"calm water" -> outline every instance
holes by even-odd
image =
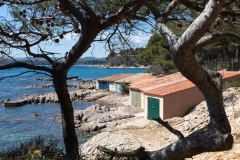
[[[55,120],[55,115],[60,113],[59,104],[39,104],[31,105],[31,104],[20,107],[14,108],[5,108],[4,106],[0,106],[0,148],[2,147],[6,148],[14,144],[15,142],[28,139],[38,135],[51,135],[58,139],[62,138],[61,124]],[[50,84],[50,81],[36,81],[35,78],[42,77],[46,77],[43,75],[39,75],[30,74],[19,77],[15,77],[1,80],[0,82],[0,100],[5,100],[9,98],[13,100],[21,98],[23,95],[28,94],[44,93],[53,92],[53,88],[40,89],[36,88],[29,88],[28,85],[45,84]],[[85,66],[75,66],[69,71],[69,76],[79,76],[79,78],[86,80],[93,80],[104,77],[121,73],[141,73],[146,71],[146,69],[140,68],[129,69],[123,68],[116,69],[102,68],[93,68]],[[18,74],[27,70],[21,69],[16,70],[0,71],[0,77]],[[74,109],[84,109],[89,106],[95,104],[95,102],[82,102],[80,103],[73,103]],[[37,114],[41,114],[41,117],[34,117],[33,114]]]

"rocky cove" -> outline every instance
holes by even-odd
[[[80,152],[88,159],[95,159],[103,154],[96,149],[98,145],[104,146],[111,149],[115,149],[123,151],[134,150],[142,146],[151,151],[159,149],[177,140],[178,138],[161,125],[153,121],[148,120],[144,118],[144,112],[141,108],[137,108],[131,105],[129,96],[115,93],[105,92],[99,91],[95,89],[95,82],[85,81],[84,82],[70,85],[74,86],[70,92],[70,95],[73,102],[90,101],[96,101],[95,105],[90,106],[83,110],[74,110],[74,115],[76,131],[83,134],[94,133],[94,136],[79,146]],[[239,102],[240,96],[240,88],[229,88],[223,92],[224,96],[225,109],[232,128],[232,133],[234,136],[234,145],[232,150],[228,151],[211,153],[211,152],[201,154],[192,158],[197,160],[222,159],[239,159],[240,155],[240,106]],[[194,131],[207,125],[209,120],[206,103],[202,102],[194,108],[185,116],[172,118],[167,120],[173,127],[181,131],[186,136]],[[27,103],[54,103],[58,102],[56,94],[52,93],[31,95],[25,95],[22,99],[27,100]],[[61,121],[61,115],[56,115],[57,120]],[[42,87],[40,86],[28,86],[31,87]]]
[[[61,123],[58,122],[55,115],[60,113],[60,108],[59,106],[57,97],[54,92],[54,88],[52,86],[52,82],[51,78],[41,75],[37,75],[29,73],[18,77],[7,78],[0,81],[0,132],[0,142],[1,148],[6,148],[17,142],[24,141],[32,138],[38,135],[47,136],[51,135],[60,140],[60,145],[63,147]],[[141,73],[146,71],[146,69],[140,68],[119,68],[115,69],[101,68],[93,68],[88,66],[76,65],[69,71],[68,77],[72,77],[72,79],[66,80],[69,86],[69,90],[73,103],[73,109],[84,109],[97,103],[94,99],[97,99],[110,93],[107,92],[101,92],[95,89],[95,79],[96,79],[121,73]],[[11,102],[19,100],[23,100],[24,96],[28,102],[25,100],[23,106],[19,107],[4,107],[4,102]],[[6,76],[9,74],[13,75],[23,72],[22,68],[14,70],[10,70],[6,72],[1,72],[1,76]],[[79,140],[88,138],[91,134],[83,135],[78,133]]]

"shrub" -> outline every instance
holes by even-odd
[[[129,88],[127,83],[123,82],[121,84],[121,93],[124,94],[129,94]]]
[[[227,82],[223,84],[223,91],[227,89],[227,88],[236,87],[240,87],[240,82],[236,81],[234,82]]]
[[[20,142],[16,143],[13,147],[8,148],[1,151],[0,152],[0,160],[54,160],[58,159],[59,160],[64,159],[63,151],[58,147],[58,140],[50,140],[46,138],[41,136],[38,136],[25,142]]]
[[[240,82],[231,82],[233,83],[229,83],[228,86],[231,87],[240,87]]]

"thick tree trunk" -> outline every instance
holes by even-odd
[[[72,103],[70,99],[70,94],[69,96],[66,80],[66,74],[61,72],[58,72],[53,75],[53,81],[56,92],[58,96],[59,101],[61,108],[62,123],[63,135],[66,153],[67,159],[72,160],[78,160],[80,159],[78,145],[78,141],[75,130],[74,119]]]
[[[231,134],[231,128],[226,115],[223,104],[222,87],[222,77],[219,73],[211,71],[206,70],[199,65],[195,59],[193,51],[195,46],[198,41],[205,33],[211,26],[220,13],[221,8],[225,1],[223,0],[219,1],[219,3],[213,0],[210,0],[204,11],[183,34],[179,39],[164,23],[160,18],[158,25],[159,29],[163,35],[167,40],[170,46],[170,50],[173,61],[176,66],[182,74],[196,85],[200,89],[204,96],[206,100],[210,117],[210,123],[205,128],[201,129],[182,139],[164,148],[157,151],[150,156],[152,160],[171,160],[188,158],[200,153],[212,151],[220,151],[224,150],[231,149],[233,142],[233,138]]]
[[[149,157],[153,160],[175,160],[177,156],[179,160],[189,157],[205,152],[216,151],[220,151],[224,150],[231,149],[233,142],[233,138],[231,134],[231,128],[226,115],[223,104],[222,91],[222,83],[221,74],[210,71],[207,71],[200,67],[195,60],[193,55],[190,51],[189,53],[178,53],[178,55],[181,54],[181,57],[175,57],[174,61],[178,68],[182,73],[185,76],[197,85],[201,91],[202,91],[207,103],[210,117],[210,123],[204,128],[200,130],[195,132],[188,136],[162,149],[157,151]],[[185,61],[186,57],[189,61]]]
[[[172,0],[172,3],[167,8],[164,14],[158,13],[158,9],[153,6],[151,2],[145,1],[146,6],[149,7],[157,20],[157,27],[162,35],[164,36],[168,43],[173,61],[180,72],[200,89],[206,100],[210,117],[210,121],[207,126],[183,138],[172,144],[154,152],[143,152],[148,154],[148,160],[182,160],[204,152],[221,151],[231,149],[233,144],[233,137],[231,134],[231,128],[224,109],[222,91],[222,76],[217,72],[206,70],[198,64],[194,56],[194,50],[196,50],[199,40],[206,34],[220,14],[222,9],[225,4],[226,0],[209,0],[205,8],[202,12],[193,22],[183,34],[179,37],[167,27],[166,20],[170,14],[176,7],[180,0]],[[211,40],[211,37],[205,37],[205,41]],[[138,153],[138,159],[142,159]]]

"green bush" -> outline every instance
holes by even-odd
[[[127,83],[123,82],[121,84],[121,93],[124,94],[129,94],[129,88]]]
[[[229,87],[240,87],[240,82],[231,82],[233,83],[229,83],[228,86]]]
[[[1,150],[0,153],[0,160],[57,160],[55,159],[59,160],[64,159],[63,151],[58,147],[58,140],[50,140],[45,137],[39,136],[36,137],[25,142],[19,142],[15,144],[15,146],[5,149]]]

